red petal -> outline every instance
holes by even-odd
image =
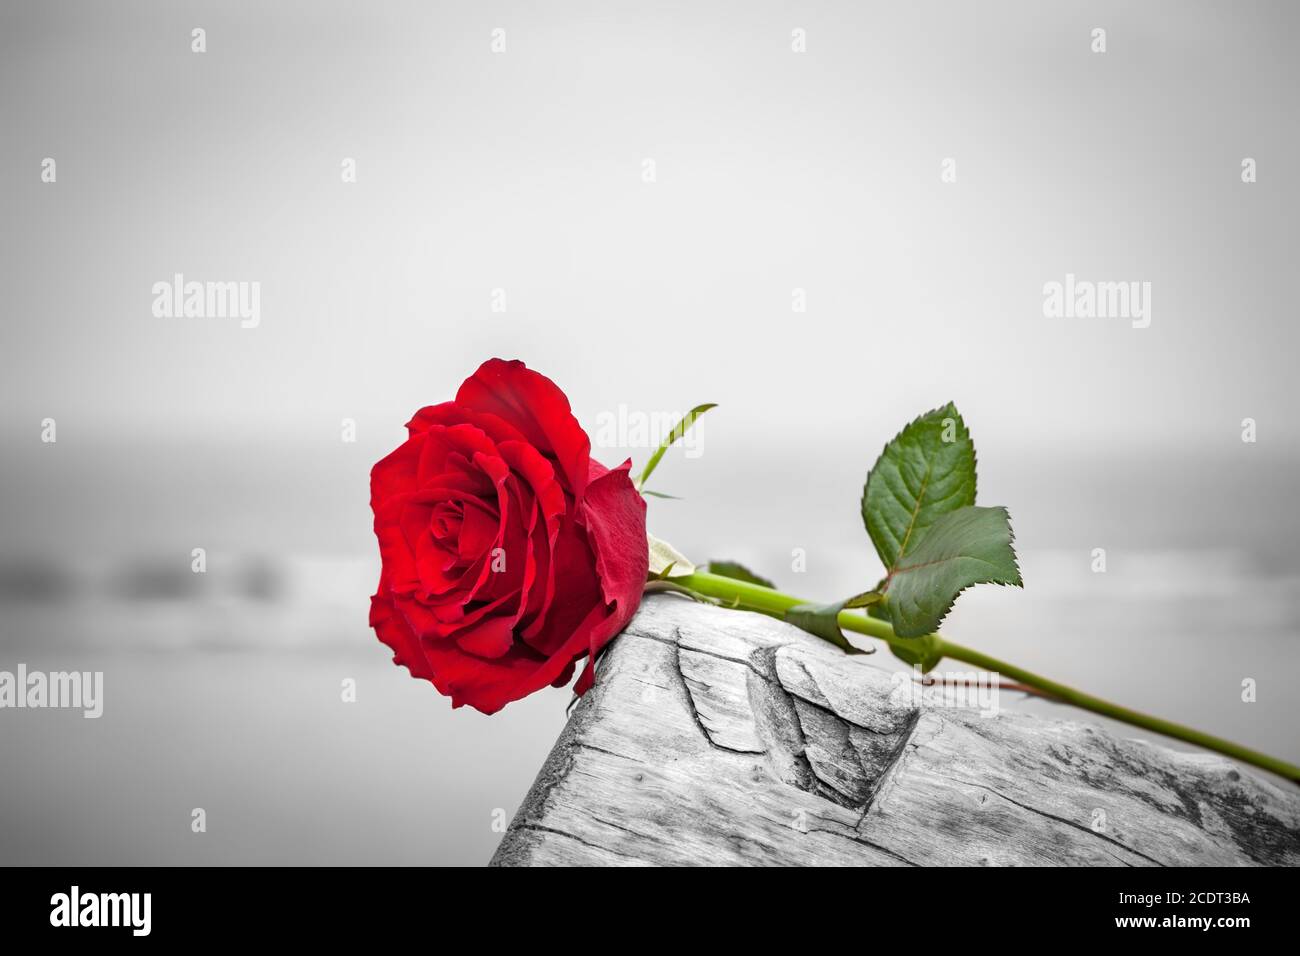
[[[547,665],[537,655],[518,643],[513,643],[504,656],[489,660],[465,652],[454,642],[425,641],[424,651],[433,672],[431,679],[440,692],[451,697],[453,707],[468,705],[486,714],[493,714],[510,702],[518,699],[530,691],[519,692],[519,688],[530,685],[530,679]]]
[[[649,566],[645,521],[646,507],[644,499],[636,490],[629,476],[630,460],[619,467],[593,480],[583,503],[583,519],[587,529],[588,541],[595,555],[597,574],[610,614],[601,627],[593,629],[590,637],[587,666],[574,688],[575,695],[582,696],[593,684],[595,659],[602,648],[623,629],[639,607]]]
[[[497,416],[521,432],[527,442],[542,452],[556,459],[574,497],[581,501],[587,484],[590,458],[590,440],[572,414],[567,397],[551,380],[528,368],[521,362],[490,359],[462,384],[457,394],[456,403],[476,411]]]
[[[493,659],[500,658],[508,652],[513,642],[512,623],[510,617],[491,617],[457,635],[456,642],[463,650],[480,657]]]
[[[416,490],[416,476],[419,459],[424,443],[424,436],[416,436],[409,439],[387,456],[374,465],[371,471],[371,509],[378,511],[378,506],[397,495]]]
[[[374,531],[378,540],[382,566],[390,588],[400,593],[408,593],[419,586],[420,578],[414,554],[400,526],[400,518],[409,504],[406,496],[397,496],[379,504],[375,509]]]
[[[606,602],[619,605],[625,621],[630,619],[640,602],[649,567],[646,526],[646,505],[644,499],[636,490],[629,476],[630,460],[591,483],[582,506],[582,520],[596,558],[596,568]]]
[[[466,423],[476,426],[496,442],[509,441],[525,441],[524,437],[516,428],[497,416],[457,405],[455,402],[446,402],[435,406],[430,406],[420,409],[406,425],[408,431],[411,435],[429,430],[433,425],[453,425]]]
[[[564,669],[558,677],[553,680],[550,686],[558,688],[565,686],[572,678],[575,668],[575,663],[571,661]]]
[[[394,663],[407,667],[413,677],[432,680],[434,674],[421,650],[420,641],[410,629],[401,615],[395,613],[391,602],[377,593],[371,600],[370,624],[375,630],[378,637],[394,651]]]
[[[554,589],[554,577],[551,571],[551,555],[567,504],[551,463],[532,447],[522,442],[504,442],[499,447],[500,453],[534,498],[526,539],[521,543],[527,558],[520,587],[520,602],[516,622],[528,614],[534,615],[522,636],[526,639],[534,635],[541,626],[540,616],[549,605]],[[541,516],[543,530],[537,535],[536,519]]]
[[[418,474],[421,484],[436,483],[439,476],[447,472],[447,459],[454,454],[470,460],[478,453],[496,456],[496,443],[479,428],[466,423],[449,427],[438,425],[431,427],[425,434],[425,445],[419,461]]]
[[[458,544],[458,552],[463,559],[472,560],[482,555],[497,540],[501,518],[475,499],[466,502]]]
[[[596,571],[596,561],[584,531],[572,518],[563,523],[553,550],[548,575],[553,583],[554,600],[540,612],[540,627],[526,629],[521,635],[526,643],[547,656],[558,654],[594,607],[604,609],[605,603]]]

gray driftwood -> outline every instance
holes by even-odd
[[[1257,776],[1216,755],[1180,753],[1145,741],[1122,739],[1086,723],[1041,719],[1004,710],[994,718],[931,698],[916,701],[912,687],[864,657],[850,657],[791,626],[765,617],[661,596],[651,597],[601,662],[596,685],[577,707],[493,858],[493,865],[673,864],[882,865],[1171,865],[1300,863],[1300,790],[1280,779]]]

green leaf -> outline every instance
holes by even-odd
[[[890,645],[892,653],[901,660],[909,664],[919,667],[923,673],[929,673],[943,658],[940,639],[936,635],[928,634],[923,636],[909,639],[906,647],[895,644]]]
[[[647,534],[647,544],[649,556],[649,577],[654,578],[662,578],[683,577],[694,573],[696,569],[693,563],[667,542]]]
[[[859,595],[846,600],[826,605],[802,604],[788,609],[784,615],[786,621],[837,646],[849,654],[868,654],[876,652],[874,648],[864,649],[853,646],[844,635],[838,624],[838,614],[847,607],[862,607],[879,597],[877,596]]]
[[[706,570],[710,573],[762,586],[771,589],[775,589],[775,585],[772,581],[755,574],[739,563],[726,560],[722,561],[709,561]]]
[[[899,563],[891,570],[884,583],[885,599],[878,607],[886,614],[898,636],[910,637],[926,635],[936,630],[960,592],[975,584],[988,583],[1023,586],[1013,546],[1014,538],[1006,508],[969,506],[943,515],[936,519],[920,539],[911,545]]]
[[[683,418],[665,438],[648,461],[635,483],[638,490],[643,490],[646,483],[669,448],[684,436],[686,432],[699,417],[710,409],[717,407],[716,403],[706,403],[695,407]]]
[[[887,444],[866,479],[861,505],[862,517],[886,571],[891,571],[940,516],[974,504],[976,495],[976,464],[974,447],[963,420],[952,402],[915,419]]]

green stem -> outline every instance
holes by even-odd
[[[929,636],[942,656],[965,662],[1038,689],[1062,701],[1125,723],[1218,752],[1300,783],[1300,767],[1221,738],[1127,708],[1079,691],[934,634]],[[673,582],[701,595],[736,603],[740,607],[780,618],[791,608],[809,602],[762,586],[696,570],[692,575],[672,578]],[[838,618],[841,628],[883,641],[893,646],[915,650],[917,638],[898,638],[888,622],[853,611],[842,611]]]

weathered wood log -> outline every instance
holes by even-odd
[[[1295,865],[1300,862],[1300,792],[1289,784],[1243,770],[1217,755],[1179,753],[1152,743],[1121,738],[1085,723],[951,706],[930,690],[918,701],[911,678],[902,681],[864,656],[850,657],[787,624],[763,616],[652,596],[601,661],[596,685],[578,705],[492,860],[493,865],[685,864],[869,865]]]

